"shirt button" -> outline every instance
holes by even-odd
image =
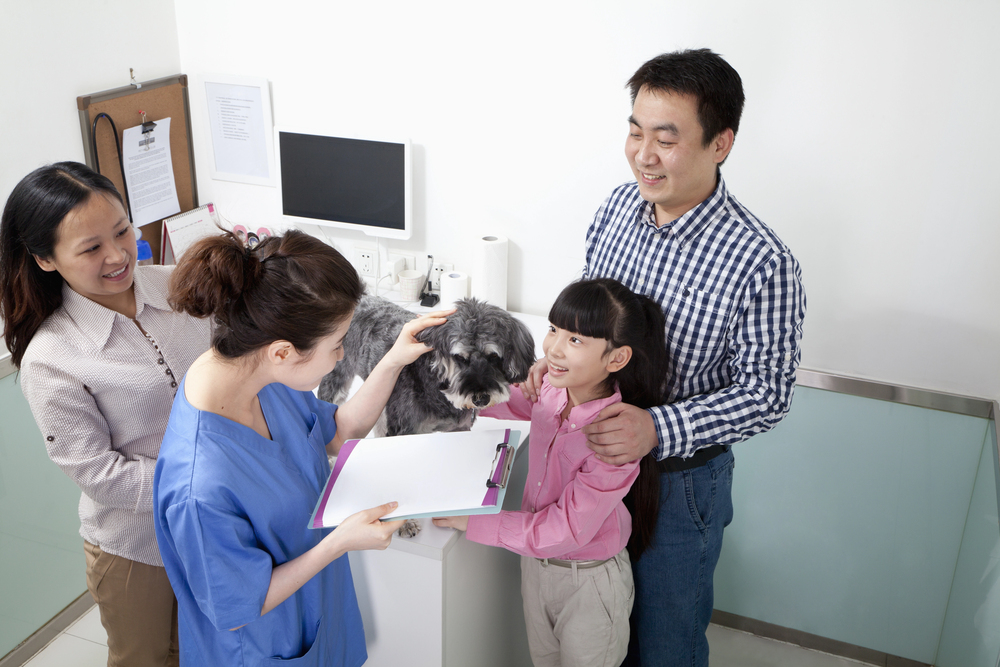
[[[574,424],[570,424],[571,428],[575,429],[576,427],[576,425]]]
[[[537,485],[538,486],[540,487],[541,486],[541,482],[538,482]]]
[[[49,442],[50,442],[54,441],[55,437],[50,435],[45,439]]]
[[[177,383],[172,381],[170,386],[173,388],[177,387]]]
[[[165,363],[164,359],[160,358],[159,360],[158,358],[158,364],[162,364],[161,365]]]

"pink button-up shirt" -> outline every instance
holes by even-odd
[[[582,428],[593,421],[602,409],[622,400],[617,390],[612,396],[575,406],[565,421],[560,417],[567,404],[567,390],[551,386],[545,377],[536,403],[529,402],[518,388],[512,387],[509,402],[483,410],[479,415],[503,419],[530,420],[529,469],[520,511],[505,511],[492,515],[473,515],[469,517],[467,539],[487,545],[503,547],[518,554],[536,557],[575,560],[600,560],[613,557],[625,547],[631,532],[631,518],[622,501],[638,474],[638,461],[615,467],[600,461],[589,447]]]

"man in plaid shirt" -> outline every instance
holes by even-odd
[[[713,609],[713,574],[721,549],[723,529],[732,519],[733,444],[770,429],[785,416],[790,406],[798,362],[805,301],[799,265],[783,242],[729,193],[719,169],[732,148],[744,101],[741,77],[724,59],[707,49],[664,54],[644,63],[629,81],[633,104],[625,153],[636,179],[617,188],[598,210],[587,234],[585,278],[612,277],[657,301],[663,307],[672,373],[664,380],[668,403],[646,411],[623,403],[604,409],[596,422],[585,428],[591,448],[605,461],[618,464],[651,455],[660,471],[660,506],[652,543],[633,564],[636,588],[632,643],[626,664],[708,666],[708,645],[705,633]]]

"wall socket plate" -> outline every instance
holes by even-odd
[[[432,267],[430,281],[432,290],[440,290],[440,280],[441,276],[450,272],[454,271],[454,265],[450,263],[435,262]]]
[[[375,249],[363,247],[355,246],[354,251],[354,263],[355,268],[361,276],[375,277],[375,268],[376,264],[375,257]]]

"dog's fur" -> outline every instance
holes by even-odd
[[[462,299],[456,303],[457,310],[444,324],[426,328],[416,338],[433,349],[402,370],[375,430],[377,436],[470,430],[480,409],[509,400],[509,384],[525,380],[534,361],[534,342],[527,327],[503,309],[475,299]],[[320,383],[318,398],[340,404],[346,397],[355,376],[365,379],[394,343],[403,325],[416,315],[384,299],[365,295],[358,306],[344,342],[344,358]],[[412,537],[420,532],[420,523],[410,519],[398,532],[401,536]]]
[[[416,338],[434,349],[402,370],[375,431],[378,436],[469,430],[480,410],[509,399],[509,384],[525,381],[534,359],[534,342],[526,326],[503,309],[475,299],[462,299],[456,303],[457,310],[444,324],[424,329]],[[402,326],[416,315],[384,299],[365,295],[357,307],[345,340],[344,358],[321,382],[318,393],[321,399],[336,403],[344,401],[355,375],[365,379],[394,343]]]

